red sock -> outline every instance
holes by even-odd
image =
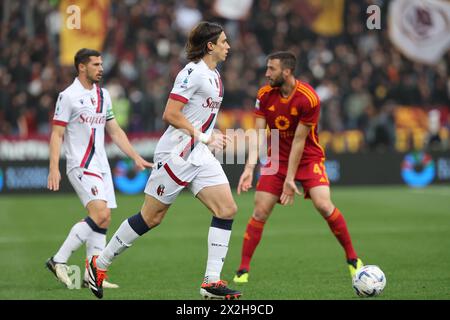
[[[252,216],[248,223],[244,237],[243,245],[242,250],[241,263],[239,269],[244,269],[249,270],[250,266],[250,262],[254,252],[261,238],[265,222],[266,221],[261,221],[255,220]]]
[[[353,248],[350,235],[347,228],[345,220],[338,208],[335,208],[331,215],[325,219],[326,220],[331,230],[338,240],[344,249],[346,254],[347,260],[357,259],[357,255]]]

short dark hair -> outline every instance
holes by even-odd
[[[75,68],[78,74],[78,71],[79,73],[78,67],[80,63],[86,64],[87,63],[90,61],[90,57],[93,56],[99,57],[101,54],[99,51],[91,49],[86,48],[82,48],[75,54],[74,61]]]
[[[206,55],[209,51],[207,47],[208,41],[216,44],[218,39],[220,35],[224,30],[222,26],[216,23],[202,21],[191,31],[189,35],[188,40],[186,47],[187,57],[189,61],[197,62]]]
[[[279,59],[281,63],[282,68],[285,69],[290,69],[292,73],[294,73],[296,68],[296,57],[293,53],[286,51],[281,51],[270,54],[267,59],[268,60]]]

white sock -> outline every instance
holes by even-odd
[[[121,253],[126,249],[131,246],[136,239],[140,237],[129,224],[128,220],[124,220],[109,242],[97,259],[97,264],[98,268],[105,270],[110,266],[114,258]]]
[[[219,281],[222,268],[227,254],[229,241],[231,234],[231,230],[217,228],[215,227],[210,227],[208,235],[208,254],[207,265],[205,275],[204,282],[209,283]]]
[[[53,258],[55,262],[60,263],[67,263],[68,260],[71,254],[78,249],[81,245],[85,243],[88,238],[93,231],[84,220],[77,223],[73,226],[66,239],[58,251]]]
[[[86,245],[86,255],[89,260],[93,255],[98,255],[105,249],[106,245],[106,235],[95,231],[91,233],[91,235],[87,238]]]

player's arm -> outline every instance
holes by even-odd
[[[294,199],[295,193],[301,194],[295,184],[295,176],[303,154],[306,139],[311,129],[309,125],[299,122],[295,132],[289,156],[287,173],[283,187],[283,192],[280,198],[281,205],[292,204]]]
[[[54,191],[58,191],[61,178],[59,167],[59,162],[61,147],[63,140],[65,130],[65,126],[56,125],[52,125],[52,131],[50,139],[49,152],[49,170],[48,181],[47,185],[48,189]]]
[[[261,147],[262,141],[259,140],[259,130],[266,128],[266,119],[263,117],[257,117],[255,121],[255,126],[254,128],[257,134],[256,139],[250,139],[249,144],[249,152],[246,164],[243,172],[240,178],[237,190],[237,192],[239,195],[242,191],[247,192],[252,186],[253,176],[254,170],[258,161],[259,151]]]
[[[124,131],[120,127],[114,117],[106,122],[106,130],[115,144],[129,157],[135,161],[135,165],[138,169],[142,170],[153,167],[152,163],[148,162],[144,159],[135,151],[128,138]]]
[[[178,129],[182,130],[186,133],[204,143],[222,148],[225,147],[227,142],[231,142],[231,138],[221,134],[217,133],[214,134],[210,137],[200,131],[193,126],[187,119],[182,112],[185,103],[169,98],[167,102],[165,110],[162,117],[164,121],[168,122],[169,124]]]

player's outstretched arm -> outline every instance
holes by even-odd
[[[50,140],[49,151],[49,170],[48,181],[47,185],[48,189],[54,191],[58,191],[61,178],[59,167],[59,160],[61,147],[65,130],[65,126],[56,125],[52,125],[52,131]]]
[[[288,165],[288,169],[287,173],[283,187],[283,191],[281,196],[280,201],[282,205],[288,205],[293,203],[294,198],[295,194],[301,195],[295,183],[295,176],[296,172],[301,160],[304,149],[306,139],[312,127],[302,123],[300,121],[296,129],[289,156]]]
[[[120,127],[114,118],[107,121],[106,126],[106,130],[115,144],[129,157],[134,160],[136,168],[140,170],[144,170],[145,168],[149,168],[153,167],[153,163],[148,162],[139,155],[134,149],[124,131]]]

